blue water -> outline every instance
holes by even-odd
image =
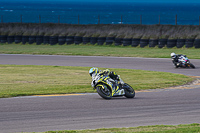
[[[124,24],[140,24],[141,21],[143,25],[144,24],[159,24],[159,15],[160,17],[160,24],[170,24],[175,25],[175,17],[177,14],[177,24],[182,25],[199,25],[200,7],[200,3],[184,3],[180,4],[176,3],[147,3],[125,2],[70,2],[60,1],[58,2],[50,0],[32,2],[34,1],[15,1],[9,0],[11,1],[0,1],[0,13],[1,17],[0,21],[5,22],[14,22],[35,23],[39,23],[40,21],[43,23],[50,23],[48,22],[56,23],[61,22],[59,23],[78,24],[98,24],[99,19],[101,24],[118,24],[122,22]]]

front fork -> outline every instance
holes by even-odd
[[[116,86],[112,88],[112,96],[118,96],[126,94],[125,93],[124,89],[122,89],[122,85],[120,84],[121,85],[117,84],[113,86]]]

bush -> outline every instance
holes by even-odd
[[[169,39],[167,38],[174,39],[183,39],[192,38],[190,39],[200,38],[200,30],[199,26],[195,25],[140,25],[132,24],[134,25],[124,24],[107,24],[87,25],[65,24],[43,23],[40,24],[38,23],[0,23],[0,35],[21,35],[28,36],[35,35],[56,36],[75,36],[96,37],[106,37],[127,38],[136,38],[155,39],[159,39],[157,38],[164,39]]]

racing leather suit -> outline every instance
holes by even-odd
[[[182,57],[182,54],[178,54],[176,55],[175,55],[171,57],[172,59],[172,61],[175,66],[175,67],[179,67],[180,65],[180,64],[179,60],[178,60],[181,55]],[[184,55],[185,57],[187,56],[185,55]]]
[[[96,79],[94,78],[98,75],[97,74],[102,75],[106,75],[110,77],[111,78],[111,82],[116,83],[119,81],[119,82],[122,86],[124,83],[121,79],[119,74],[118,76],[115,72],[108,70],[110,69],[105,69],[107,70],[99,71],[99,73],[98,73],[94,75],[92,75],[92,79]],[[93,80],[91,84],[92,86],[93,82]]]

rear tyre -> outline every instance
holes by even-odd
[[[96,87],[97,92],[102,98],[107,99],[111,99],[112,97],[112,93],[110,89],[109,88],[105,89],[106,87],[105,85],[104,88],[101,86],[97,86],[99,87]]]
[[[134,90],[129,84],[125,83],[124,82],[123,88],[125,92],[125,97],[128,98],[134,98],[135,96],[135,91]]]

